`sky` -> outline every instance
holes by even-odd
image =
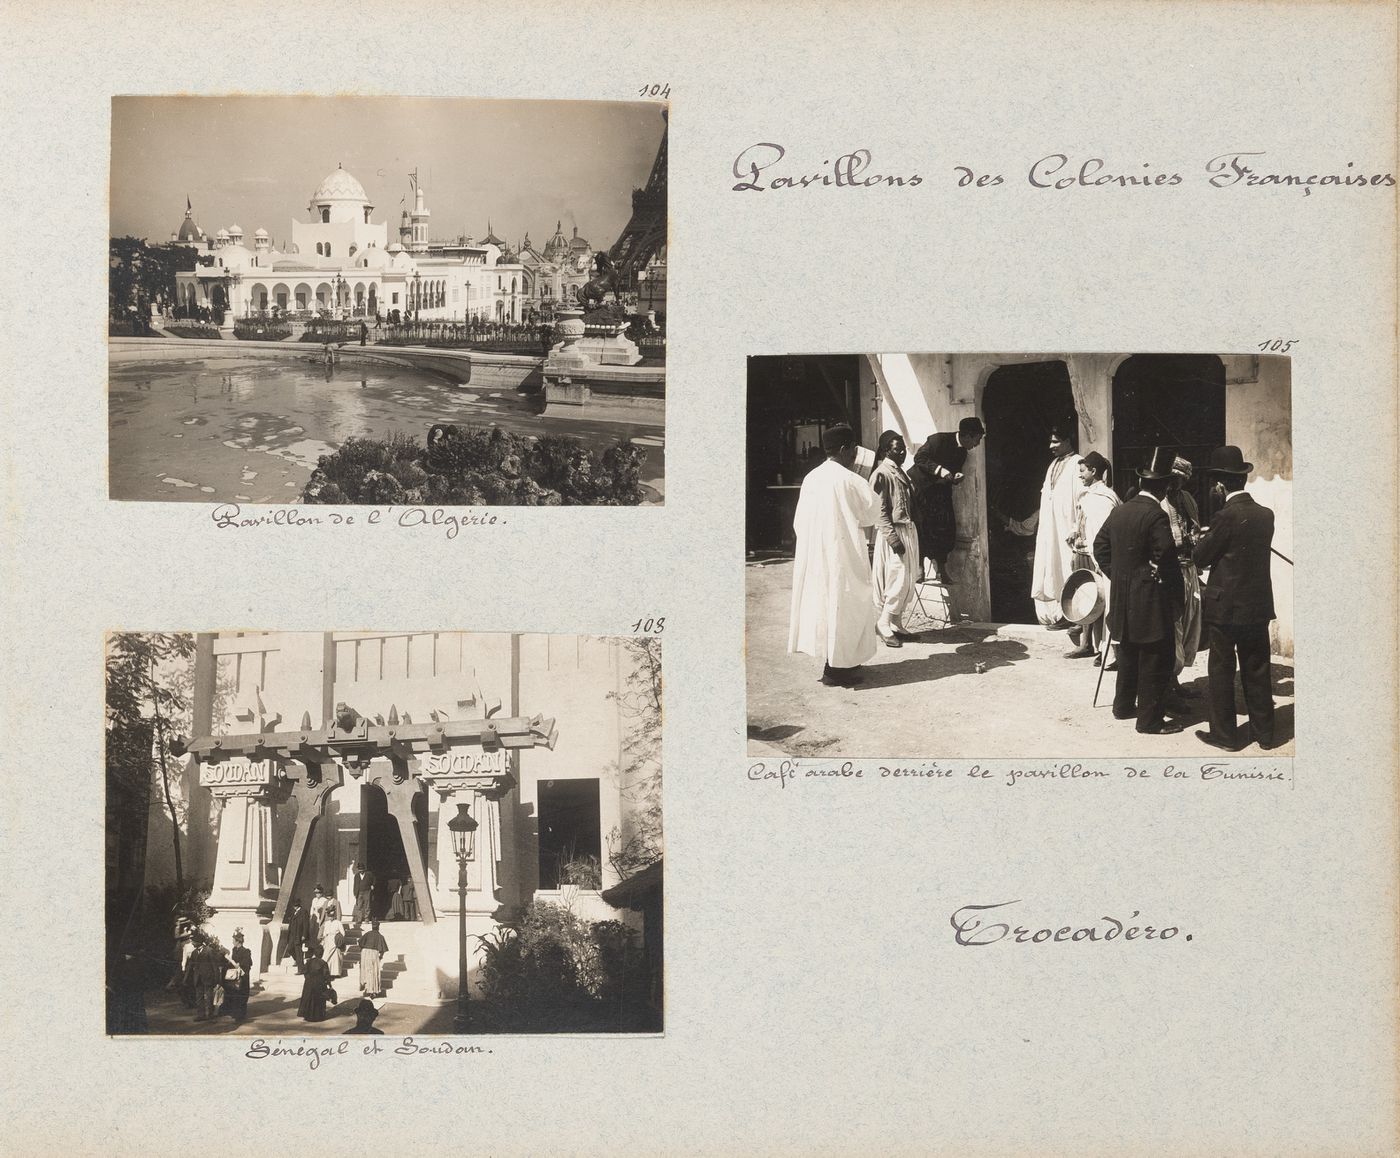
[[[340,164],[362,183],[375,208],[371,220],[388,222],[389,241],[395,241],[404,197],[411,208],[408,173],[417,168],[430,213],[429,238],[484,237],[489,221],[498,237],[515,244],[527,233],[540,250],[561,220],[566,237],[575,225],[595,249],[609,249],[631,215],[631,190],[645,185],[665,128],[658,103],[347,97],[114,97],[112,105],[111,234],[165,241],[182,224],[188,195],[198,224],[209,234],[238,223],[248,245],[256,228],[266,228],[276,244],[290,241],[291,219],[308,220],[306,206],[319,183]]]

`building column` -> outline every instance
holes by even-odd
[[[226,949],[231,947],[234,930],[241,928],[253,957],[253,979],[260,975],[265,931],[260,921],[260,909],[274,901],[281,877],[275,859],[272,834],[275,804],[271,782],[272,761],[252,762],[235,760],[202,768],[202,777],[220,808],[218,844],[215,857],[213,887],[207,902],[216,912],[208,923],[209,930],[217,936]]]
[[[467,893],[466,906],[468,914],[492,914],[500,907],[501,901],[497,899],[498,874],[502,853],[502,844],[499,802],[477,790],[468,788],[452,788],[442,795],[437,817],[437,876],[433,899],[436,912],[442,918],[455,917],[458,910],[457,886],[458,867],[448,822],[457,816],[459,802],[468,804],[470,814],[477,823],[474,853],[467,866]]]

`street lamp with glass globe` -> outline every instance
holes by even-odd
[[[459,896],[459,986],[454,1028],[457,1033],[466,1033],[469,1029],[469,984],[466,922],[467,864],[474,858],[475,838],[478,823],[472,818],[467,802],[457,802],[457,815],[447,822],[459,871],[457,892]]]

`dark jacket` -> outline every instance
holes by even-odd
[[[1126,643],[1145,645],[1173,637],[1175,616],[1184,604],[1184,584],[1168,519],[1155,497],[1143,492],[1116,507],[1106,519],[1093,544],[1094,557],[1111,582],[1108,623],[1113,639]]]
[[[1228,499],[1214,517],[1208,531],[1194,549],[1194,559],[1198,568],[1210,570],[1209,581],[1201,586],[1202,622],[1228,625],[1264,624],[1275,618],[1272,588],[1270,551],[1274,530],[1274,515],[1271,509],[1256,503],[1247,493]]]
[[[303,944],[309,941],[311,937],[309,915],[305,909],[300,909],[289,914],[287,918],[287,935],[289,944]]]

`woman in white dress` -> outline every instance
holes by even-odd
[[[887,647],[901,647],[902,640],[915,638],[904,628],[903,617],[915,595],[915,584],[921,556],[913,509],[913,486],[902,465],[907,455],[906,441],[896,431],[888,430],[881,435],[877,446],[875,467],[869,480],[879,502],[872,567],[872,589],[877,616],[876,633]]]
[[[343,952],[345,945],[345,930],[340,918],[338,905],[334,901],[330,901],[325,908],[325,916],[321,928],[321,944],[324,958],[333,979],[345,975]]]
[[[316,941],[320,940],[322,926],[327,908],[332,903],[322,885],[318,883],[314,886],[313,895],[308,911],[309,915],[311,938]]]

